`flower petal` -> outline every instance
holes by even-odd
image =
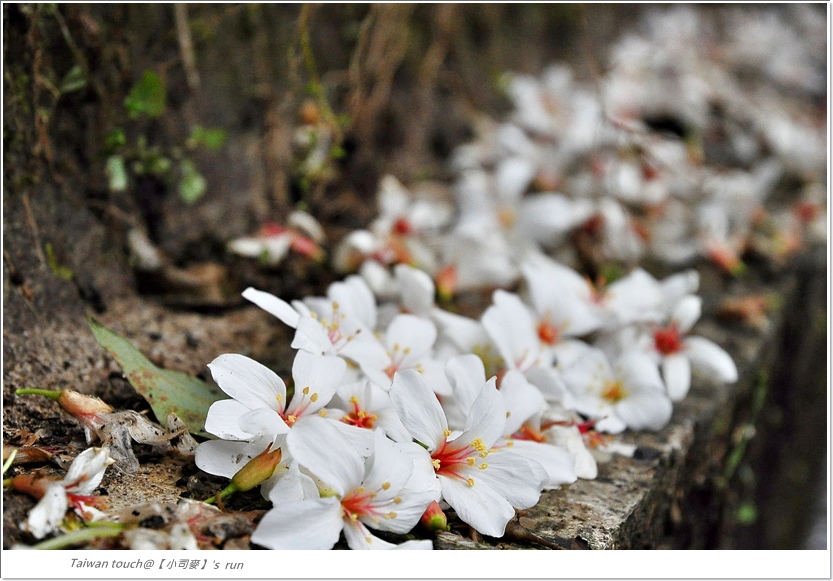
[[[293,365],[292,374],[295,386],[295,391],[291,401],[286,409],[286,414],[301,415],[308,415],[316,413],[330,402],[335,392],[337,386],[343,377],[346,370],[346,364],[344,360],[338,357],[315,355],[300,350],[296,355]]]
[[[452,386],[454,403],[465,416],[467,414],[483,386],[486,379],[484,366],[482,360],[477,355],[467,354],[449,359],[445,367],[445,372]]]
[[[227,394],[247,407],[252,410],[264,407],[282,412],[285,404],[286,388],[283,380],[268,368],[248,357],[238,354],[223,354],[212,361],[208,366],[216,383]]]
[[[406,369],[395,373],[390,392],[390,397],[397,412],[406,428],[415,439],[432,451],[444,440],[444,433],[448,426],[446,418],[441,406],[436,396],[426,383],[422,376],[415,370]]]
[[[532,507],[538,502],[542,488],[546,485],[549,479],[547,472],[538,462],[528,457],[501,449],[489,454],[483,463],[478,465],[474,488],[485,485],[499,491],[513,507],[521,509]],[[484,464],[486,468],[480,469]]]
[[[691,371],[689,359],[684,353],[677,353],[665,357],[662,362],[662,373],[670,399],[675,402],[684,399],[690,388],[691,376]]]
[[[510,370],[504,376],[501,383],[500,393],[503,397],[507,415],[503,435],[509,435],[514,433],[528,420],[541,415],[547,406],[546,401],[539,389],[534,386],[519,372],[515,370]]]
[[[290,347],[298,350],[318,355],[335,355],[336,352],[327,332],[319,320],[315,319],[311,316],[304,316],[299,319],[296,332]]]
[[[679,300],[673,310],[671,320],[677,323],[677,327],[680,333],[686,334],[700,318],[702,310],[702,300],[699,296],[693,295],[686,295]]]
[[[464,432],[454,441],[458,444],[469,445],[476,437],[481,440],[488,450],[504,433],[504,428],[506,420],[506,409],[503,398],[496,388],[496,378],[490,378],[483,386],[468,415]]]
[[[209,408],[205,424],[205,431],[220,438],[228,440],[245,440],[250,439],[252,433],[245,430],[240,427],[239,421],[242,416],[251,411],[248,407],[234,399],[225,399],[214,402]]]
[[[269,293],[249,287],[243,291],[242,296],[256,305],[274,316],[290,327],[296,328],[300,315],[290,304],[276,296]]]
[[[65,489],[61,484],[55,483],[47,486],[45,493],[38,503],[29,513],[26,522],[20,527],[30,532],[35,538],[40,539],[57,529],[64,517],[68,507],[68,501]]]
[[[738,373],[736,365],[726,351],[710,340],[695,336],[686,338],[684,342],[685,350],[689,357],[693,369],[724,382],[732,383],[738,380]]]
[[[106,448],[88,448],[74,459],[62,481],[68,491],[83,495],[91,494],[100,484],[107,466],[113,462]]]
[[[251,537],[251,542],[270,549],[309,549],[316,550],[331,549],[337,542],[343,527],[342,509],[339,500],[334,497],[327,497],[287,503],[277,505],[264,515]]]
[[[220,440],[210,440],[200,444],[195,455],[195,463],[200,469],[209,474],[230,478],[254,457],[265,450],[265,445],[260,443],[243,442]]]
[[[672,402],[663,390],[649,387],[631,393],[614,405],[615,413],[631,430],[647,430],[656,431],[662,429],[670,420],[672,413]],[[596,427],[601,430],[601,422]]]
[[[504,535],[506,524],[515,514],[515,510],[510,503],[503,495],[492,488],[482,483],[471,486],[464,481],[454,478],[438,476],[442,486],[443,498],[456,512],[459,518],[483,534],[498,538]]]
[[[535,461],[546,471],[547,479],[543,486],[544,490],[556,488],[562,485],[575,482],[577,478],[575,470],[575,457],[568,451],[553,444],[522,440],[513,440],[514,444],[509,450],[513,453]],[[488,471],[492,469],[494,463],[490,461]],[[490,455],[489,460],[494,456]]]
[[[364,461],[361,455],[346,442],[333,421],[316,416],[311,416],[298,421],[286,437],[287,448],[292,458],[342,496],[348,491],[360,485],[364,472]]]

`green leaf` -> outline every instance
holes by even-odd
[[[219,388],[201,380],[178,371],[160,369],[149,360],[125,338],[111,331],[89,316],[88,323],[97,342],[113,356],[121,367],[128,381],[145,399],[150,405],[157,419],[164,424],[169,412],[173,412],[187,425],[191,433],[208,436],[204,431],[205,420],[211,403],[226,398]]]
[[[128,185],[128,176],[123,157],[119,155],[112,155],[107,159],[105,171],[108,178],[108,186],[111,192],[121,192],[126,190]]]
[[[749,525],[753,524],[757,521],[758,515],[757,507],[753,501],[745,501],[737,508],[736,517],[737,522],[742,525]]]
[[[201,146],[213,151],[217,151],[224,145],[227,135],[225,130],[217,128],[207,128],[197,125],[192,128],[192,131],[187,143],[188,147],[193,148]]]
[[[193,162],[188,159],[183,159],[180,166],[181,173],[181,177],[179,185],[179,192],[182,199],[188,203],[193,203],[199,199],[204,193],[207,186],[206,181]]]
[[[127,140],[125,133],[122,129],[118,128],[110,132],[105,138],[105,146],[108,150],[113,151],[120,147],[124,146]]]
[[[147,70],[139,81],[133,86],[124,103],[130,117],[135,119],[141,115],[147,115],[151,117],[157,117],[163,114],[166,107],[166,90],[161,78],[157,73]]]
[[[62,93],[69,93],[83,89],[88,84],[82,68],[78,65],[74,65],[67,73],[64,77],[59,88]]]

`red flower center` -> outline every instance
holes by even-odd
[[[654,337],[656,349],[664,355],[669,355],[678,352],[682,349],[682,342],[677,326],[673,324],[668,327],[658,329],[654,331]]]
[[[342,422],[362,428],[373,429],[378,416],[367,412],[360,407],[358,400],[355,397],[351,399],[353,410],[341,418]]]
[[[549,321],[544,320],[539,323],[537,329],[538,336],[541,341],[549,345],[555,345],[559,340],[559,329]]]

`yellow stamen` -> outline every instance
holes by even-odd
[[[478,466],[478,467],[480,470],[484,470],[487,469],[488,465],[487,463],[483,463]]]
[[[383,490],[388,490],[390,487],[391,486],[389,482],[383,482],[381,486]]]
[[[311,403],[312,402],[316,402],[318,398],[319,397],[317,391],[315,394],[314,392],[310,398]]]
[[[469,486],[472,487],[475,485],[475,482],[473,478],[467,478],[466,481]]]
[[[606,382],[605,388],[601,395],[605,399],[611,403],[616,403],[627,396],[627,392],[623,389],[621,381]]]

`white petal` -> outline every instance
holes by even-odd
[[[22,527],[30,532],[35,538],[40,539],[57,529],[64,518],[68,505],[67,495],[63,486],[58,483],[47,485],[45,493],[36,506],[30,511],[26,522]]]
[[[309,549],[316,550],[331,549],[337,542],[343,527],[342,509],[337,497],[310,499],[299,502],[279,504],[264,515],[251,537],[252,542],[270,549]]]
[[[508,158],[500,162],[495,170],[495,176],[497,193],[501,200],[508,203],[516,204],[528,187],[535,175],[536,169],[535,162],[525,157],[517,156]]]
[[[449,359],[445,367],[445,372],[452,386],[453,398],[456,405],[466,416],[486,380],[484,366],[482,360],[477,355],[467,354]]]
[[[687,356],[682,353],[678,353],[667,356],[663,359],[662,366],[662,373],[670,399],[675,402],[684,399],[689,390],[691,378],[691,373],[690,364]]]
[[[287,448],[292,458],[342,496],[348,491],[360,485],[364,472],[364,461],[360,454],[341,438],[339,431],[332,421],[316,416],[310,416],[296,423],[287,436]]]
[[[246,413],[241,416],[238,421],[238,430],[251,430],[254,436],[271,440],[276,436],[280,434],[285,434],[290,430],[289,426],[279,414],[273,410],[266,408],[261,408]],[[252,435],[250,437],[246,439],[252,439]]]
[[[649,387],[662,391],[664,386],[657,365],[647,354],[637,351],[627,351],[615,362],[614,371],[616,378],[622,381],[625,390],[633,389],[637,386],[644,387]]]
[[[549,192],[535,194],[524,197],[520,203],[518,220],[516,228],[523,236],[545,246],[550,246],[559,239],[559,237],[576,225],[578,215],[574,210],[574,204],[570,199],[561,194]]]
[[[501,290],[496,290],[493,297],[494,304],[486,309],[480,320],[491,338],[508,367],[524,369],[534,362],[539,350],[539,340],[534,322],[528,308],[517,295]]]
[[[205,431],[220,438],[228,440],[245,440],[250,438],[253,434],[240,428],[239,419],[251,410],[235,399],[225,399],[214,402],[209,409],[206,419],[205,427]]]
[[[614,407],[616,415],[632,430],[647,430],[656,431],[662,429],[670,420],[672,413],[672,404],[665,392],[659,389],[650,388],[631,393],[626,397],[618,402]]]
[[[328,418],[327,418],[339,433],[341,438],[354,450],[362,457],[370,456],[373,452],[374,430],[370,430],[365,428],[361,428]],[[306,421],[306,417],[302,420]]]
[[[528,420],[534,417],[540,417],[547,405],[544,397],[536,387],[530,384],[522,374],[515,370],[509,370],[502,379],[500,393],[503,397],[507,415],[503,435],[509,435],[514,433]]]
[[[286,388],[283,380],[272,371],[261,364],[243,355],[235,354],[224,354],[213,360],[208,366],[216,383],[227,394],[252,410],[264,407],[281,411],[285,404]]]
[[[296,332],[291,345],[292,348],[318,355],[335,355],[336,353],[333,345],[326,330],[323,326],[320,321],[309,316],[304,316],[299,319]]]
[[[318,498],[318,491],[310,477],[301,473],[297,462],[291,460],[285,470],[277,469],[275,474],[261,485],[261,491],[267,499],[276,505],[292,502],[297,502],[309,498]],[[312,485],[311,489],[308,484]]]
[[[447,428],[447,421],[441,406],[436,396],[419,373],[414,370],[403,370],[395,373],[390,392],[390,397],[397,412],[406,428],[415,439],[433,451],[444,438],[444,433]]]
[[[328,404],[335,393],[336,387],[343,377],[346,370],[346,364],[344,360],[338,357],[314,355],[300,350],[296,355],[293,365],[292,374],[295,384],[295,390],[290,403],[286,409],[286,414],[301,415],[308,415],[313,414]]]
[[[490,448],[504,433],[504,428],[506,420],[506,408],[502,397],[496,387],[496,378],[491,378],[483,386],[470,411],[466,421],[465,431],[455,440],[461,444],[468,444],[476,438],[481,439],[486,448]]]
[[[361,521],[355,522],[345,522],[343,529],[346,541],[350,549],[355,550],[389,550],[395,548],[394,544],[383,540],[373,535]]]
[[[596,460],[588,450],[580,433],[576,426],[553,426],[546,431],[547,440],[555,445],[566,449],[574,456],[575,460],[573,469],[579,478],[588,479],[596,479],[598,472]]]
[[[195,462],[198,468],[209,474],[230,478],[253,458],[265,450],[265,445],[255,444],[247,442],[241,442],[221,440],[210,440],[200,444],[195,455]]]
[[[88,448],[74,459],[62,481],[68,491],[83,495],[89,495],[99,486],[107,466],[113,462],[106,448]]]
[[[506,498],[501,494],[485,484],[470,486],[466,482],[457,479],[440,476],[444,500],[453,508],[461,520],[472,526],[480,533],[499,538],[504,535],[506,524],[515,514],[515,510]]]
[[[513,440],[514,444],[508,450],[512,453],[526,457],[539,463],[545,470],[548,478],[544,486],[544,490],[555,488],[565,484],[569,484],[576,481],[577,477],[575,470],[575,457],[568,451],[553,444],[522,440]],[[490,461],[490,465],[487,471],[491,469],[492,465]],[[492,458],[491,454],[488,458]]]
[[[410,312],[420,316],[429,315],[434,306],[435,290],[434,283],[430,276],[424,271],[405,264],[399,264],[394,267],[394,272],[400,291],[400,301],[403,307]]]
[[[385,337],[385,344],[391,352],[397,343],[401,349],[410,348],[410,353],[402,360],[420,359],[429,354],[437,335],[436,327],[432,322],[413,315],[402,314],[396,317],[391,323],[387,330]]]
[[[688,355],[694,370],[705,373],[709,376],[730,383],[737,381],[738,377],[737,367],[731,357],[723,349],[713,342],[707,339],[695,336],[686,338],[684,342],[685,351]]]
[[[337,303],[341,311],[354,321],[358,322],[366,328],[372,330],[376,328],[377,318],[377,309],[376,300],[371,289],[363,278],[357,275],[350,275],[343,281],[334,283],[328,288],[327,293],[328,298]]]
[[[542,488],[546,485],[549,479],[547,472],[538,462],[525,456],[501,449],[487,456],[483,465],[488,465],[485,469],[470,470],[467,475],[478,473],[474,476],[475,488],[484,484],[501,493],[513,507],[521,509],[532,507],[538,502]]]
[[[677,323],[678,330],[683,334],[687,333],[700,318],[702,310],[702,300],[699,296],[693,295],[686,295],[679,300],[675,307],[671,317],[671,320]]]
[[[243,291],[242,296],[277,318],[290,327],[296,328],[300,315],[290,304],[276,296],[264,291],[257,290],[252,287],[249,287]]]

